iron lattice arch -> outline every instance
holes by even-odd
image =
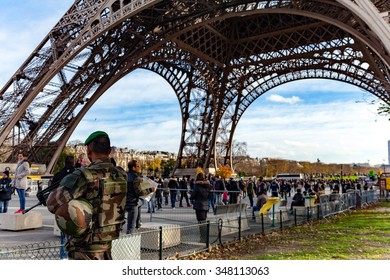
[[[136,69],[145,68],[162,76],[171,86],[179,101],[182,118],[182,133],[178,156],[178,168],[189,167],[216,167],[221,164],[232,165],[232,145],[235,130],[246,109],[264,93],[282,84],[301,79],[314,78],[332,79],[353,84],[371,93],[389,105],[390,27],[388,21],[389,4],[385,1],[348,0],[328,1],[228,1],[177,1],[83,0],[75,2],[35,50],[0,91],[0,140],[2,153],[8,157],[7,161],[15,161],[18,149],[28,150],[31,162],[47,163],[50,172],[63,148],[78,124],[89,109],[112,85]]]

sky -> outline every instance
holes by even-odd
[[[339,82],[318,79],[297,81],[280,86],[266,93],[255,101],[246,111],[239,122],[235,135],[235,141],[247,143],[247,153],[252,157],[261,158],[265,157],[314,162],[318,159],[325,163],[360,163],[379,164],[388,163],[388,154],[387,143],[390,138],[390,123],[387,117],[377,115],[377,105],[372,105],[370,101],[375,100],[374,96],[354,86]],[[181,133],[181,116],[178,101],[171,87],[159,75],[143,70],[136,70],[115,84],[98,100],[80,123],[70,139],[84,141],[90,133],[96,130],[104,130],[109,134],[113,145],[138,150],[157,150],[178,153]],[[70,0],[0,0],[2,7],[0,11],[0,88],[4,85],[61,18],[74,1]]]

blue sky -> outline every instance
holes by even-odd
[[[388,161],[387,141],[390,140],[390,124],[387,117],[377,115],[376,106],[368,104],[375,97],[358,88],[347,84],[325,80],[307,80],[290,83],[276,88],[260,97],[247,109],[238,126],[235,135],[236,141],[247,142],[248,152],[252,157],[274,157],[315,162],[317,158],[326,163],[360,163],[381,164]],[[181,117],[178,102],[171,88],[162,78],[150,72],[137,70],[121,80],[106,92],[93,107],[80,124],[70,139],[83,141],[93,130],[106,130],[111,137],[113,145],[120,147],[126,147],[138,150],[162,150],[177,153],[181,132]],[[71,5],[74,1],[68,0],[57,1],[51,0],[1,0],[2,8],[0,12],[0,88],[4,85]]]

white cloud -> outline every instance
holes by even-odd
[[[266,97],[267,100],[274,102],[280,103],[295,104],[301,101],[300,97],[294,96],[287,98],[277,94],[271,94],[271,95]]]
[[[277,157],[289,159],[315,161],[318,157],[323,162],[338,162],[342,163],[367,162],[381,164],[387,157],[387,142],[390,138],[390,124],[386,117],[380,117],[376,115],[374,108],[364,103],[355,103],[352,99],[348,102],[338,102],[335,95],[335,101],[331,103],[301,105],[297,106],[264,106],[260,100],[255,102],[242,118],[236,130],[235,137],[238,141],[247,141],[249,154],[255,157]]]
[[[102,108],[109,109],[126,106],[133,106],[147,104],[157,104],[163,106],[174,103],[178,106],[177,98],[173,90],[167,82],[161,77],[156,74],[146,70],[136,70],[120,80],[116,83],[98,100],[94,106],[97,109]]]
[[[72,5],[74,1],[70,0],[55,1],[49,0],[31,0],[27,1],[12,1],[12,3],[2,5],[0,12],[0,85],[1,88],[11,77],[34,50],[60,19],[67,9]]]
[[[354,93],[363,92],[363,90],[359,88],[343,82],[335,82],[334,80],[326,79],[303,79],[305,80],[300,80],[292,82],[287,83],[282,86],[278,87],[277,90],[279,94],[290,93],[292,92],[300,95],[306,93],[328,93],[326,94],[333,93],[339,93],[341,89],[343,93]]]

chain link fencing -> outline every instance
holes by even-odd
[[[209,214],[207,223],[197,224],[193,214],[179,210],[174,213],[161,214],[157,216],[151,216],[151,222],[144,224],[136,234],[122,234],[118,239],[113,241],[112,255],[114,260],[159,260],[184,257],[199,252],[204,251],[217,244],[222,245],[239,240],[244,236],[249,236],[250,234],[265,233],[284,229],[317,219],[328,218],[334,215],[353,209],[358,209],[378,201],[378,195],[376,191],[353,191],[341,194],[339,201],[329,201],[330,195],[319,195],[319,203],[306,207],[300,212],[295,210],[291,212],[285,205],[269,211],[264,215],[257,215],[254,220],[251,211],[246,203],[239,202],[239,204],[217,205],[214,212]],[[0,260],[53,260],[66,259],[66,253],[60,241],[48,241],[8,248],[0,248]]]

